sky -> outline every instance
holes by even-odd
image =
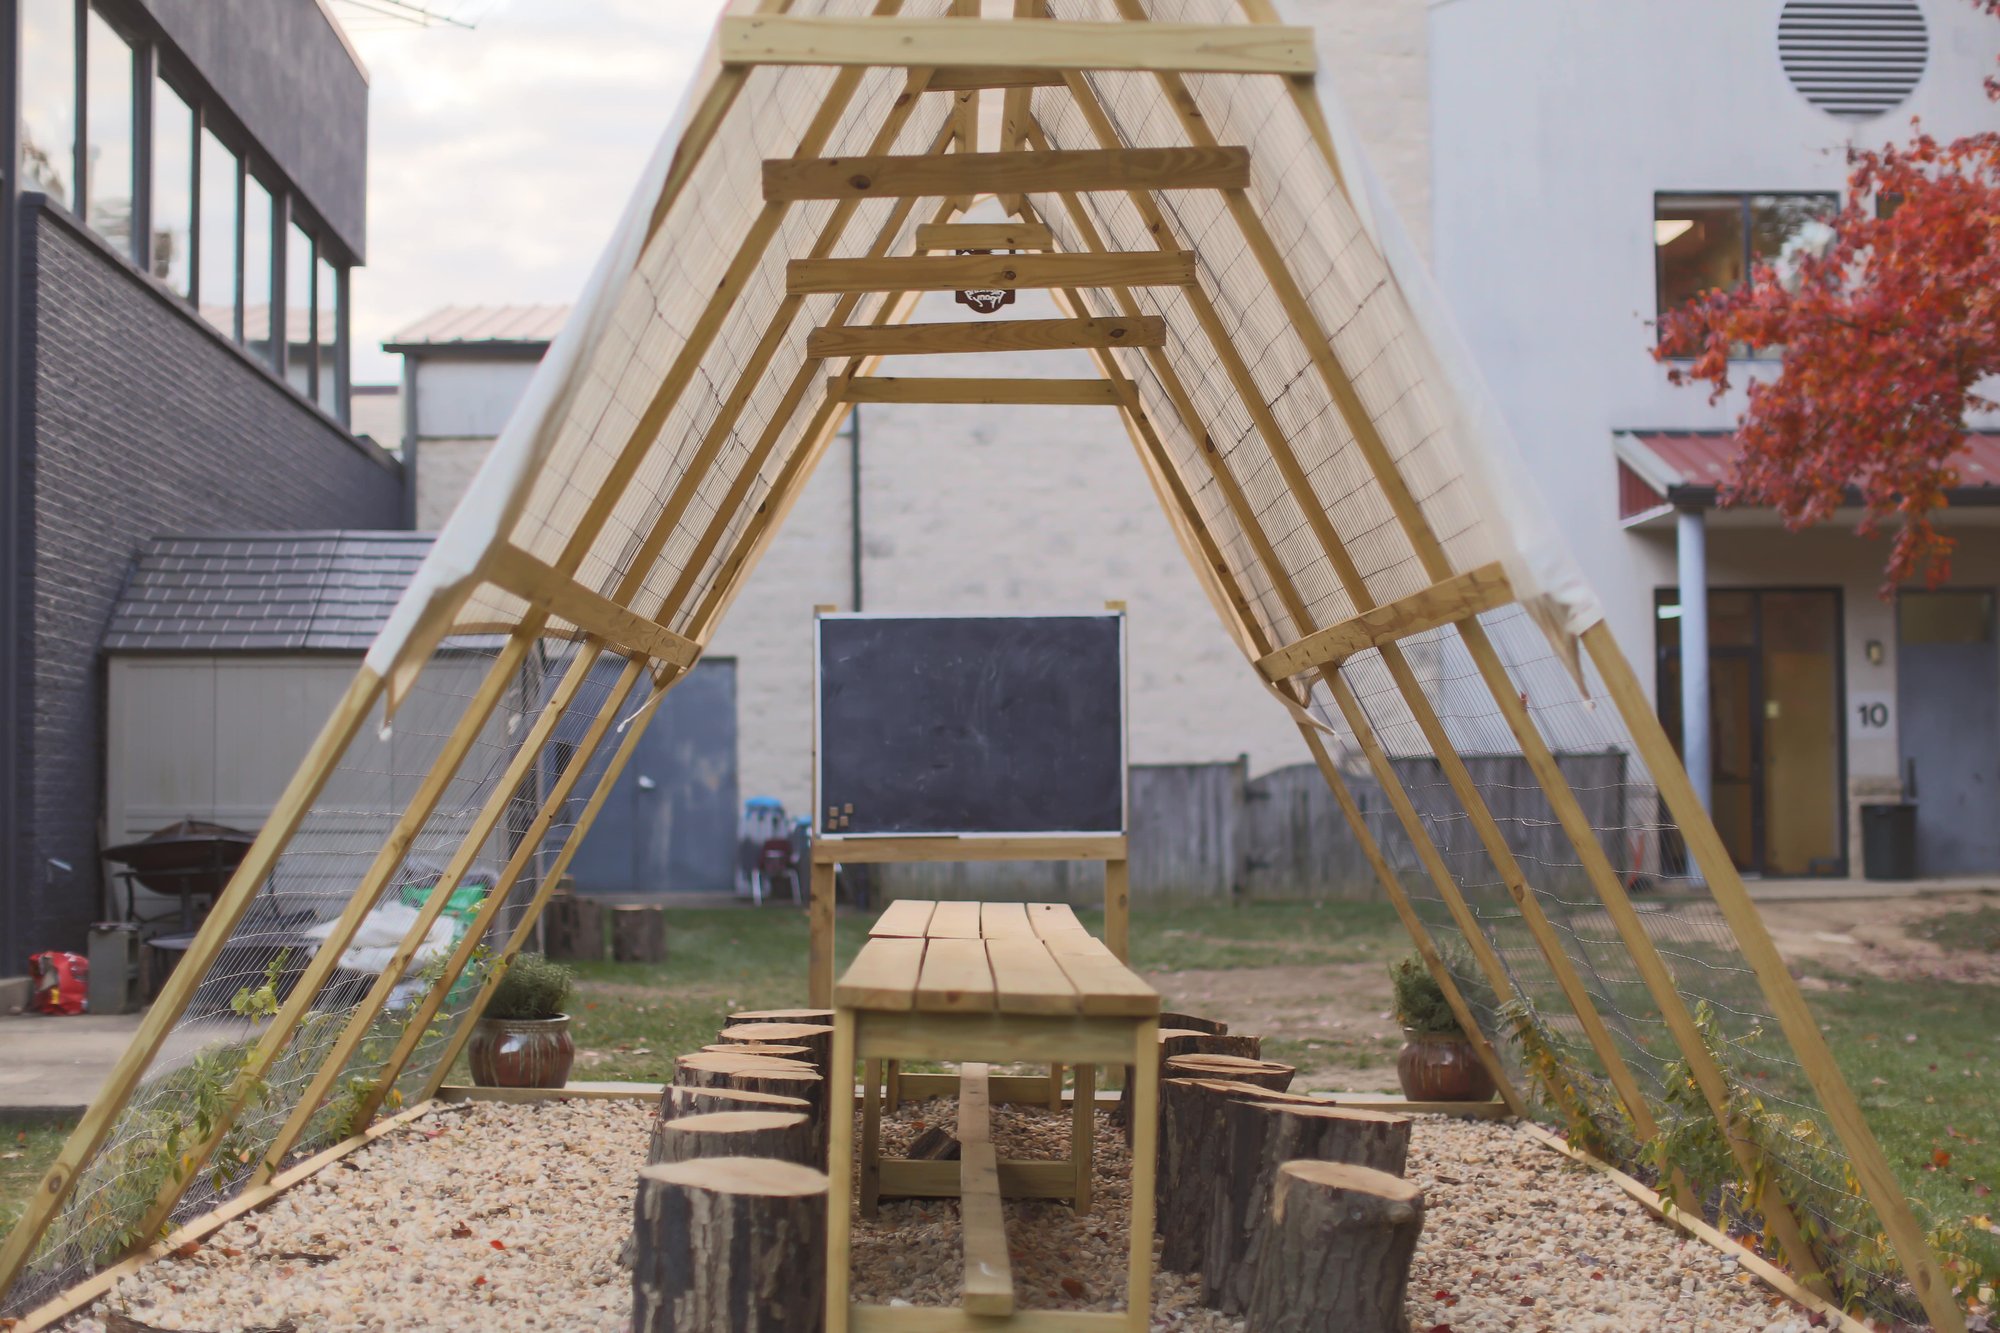
[[[370,75],[370,146],[367,263],[353,274],[352,373],[356,384],[398,379],[401,359],[381,352],[383,339],[441,305],[570,302],[576,297],[645,163],[674,116],[722,6],[719,0],[430,0],[432,7],[475,25],[469,30],[441,22],[427,27],[371,16],[363,0],[349,0],[336,8]]]

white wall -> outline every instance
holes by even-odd
[[[1430,20],[1434,262],[1440,285],[1521,443],[1550,512],[1564,517],[1568,537],[1606,602],[1615,632],[1650,677],[1650,588],[1673,580],[1672,551],[1632,540],[1619,527],[1611,431],[1622,428],[1725,428],[1741,414],[1742,393],[1711,407],[1705,390],[1673,388],[1649,355],[1655,302],[1653,194],[1677,191],[1841,191],[1847,147],[1906,137],[1910,115],[1941,136],[1992,128],[1996,112],[1981,88],[2000,47],[2000,26],[1961,0],[1927,0],[1933,50],[1927,75],[1905,106],[1870,122],[1837,119],[1812,106],[1791,86],[1778,61],[1775,33],[1780,0],[1685,0],[1669,5],[1600,3],[1596,0],[1438,0]]]
[[[512,359],[477,358],[451,359],[448,353],[431,352],[416,361],[416,428],[420,437],[496,437],[505,424],[537,367],[540,358]]]

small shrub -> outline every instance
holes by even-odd
[[[1390,968],[1396,1014],[1401,1025],[1415,1034],[1442,1034],[1459,1035],[1461,1030],[1441,988],[1419,956],[1412,954],[1396,961]]]
[[[483,1016],[496,1019],[529,1020],[549,1019],[562,1015],[573,988],[573,974],[570,968],[550,961],[538,954],[524,953],[513,959],[496,987]]]

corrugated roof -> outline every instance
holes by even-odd
[[[1630,471],[1640,488],[1625,486],[1621,491],[1621,517],[1630,518],[1660,504],[1713,502],[1715,493],[1732,475],[1742,446],[1734,431],[1623,431],[1614,433],[1614,447],[1619,462]],[[1960,473],[1960,484],[1951,494],[1964,498],[1989,499],[2000,486],[2000,432],[1976,431],[1966,434],[1964,450],[1952,461]],[[1640,487],[1654,494],[1650,505],[1642,503],[1646,498]]]
[[[431,533],[325,531],[189,535],[157,538],[143,546],[104,636],[103,647],[110,652],[311,651],[365,651],[434,541]]]
[[[408,346],[478,343],[510,343],[545,344],[553,339],[569,316],[570,306],[558,304],[531,305],[451,306],[439,308],[393,335],[383,345],[389,351]]]

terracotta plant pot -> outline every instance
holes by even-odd
[[[574,1045],[569,1032],[569,1015],[540,1020],[480,1019],[467,1045],[470,1068],[476,1085],[492,1087],[559,1088],[565,1085],[574,1060]]]
[[[1405,1096],[1412,1101],[1477,1102],[1492,1099],[1496,1089],[1490,1075],[1479,1061],[1470,1042],[1459,1033],[1413,1033],[1406,1030],[1407,1041],[1397,1060],[1399,1080]]]

